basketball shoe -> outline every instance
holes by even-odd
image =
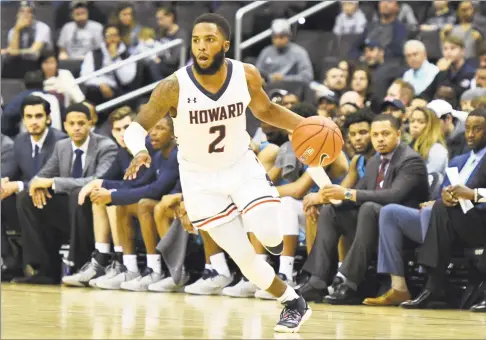
[[[300,296],[297,298],[283,303],[284,307],[280,315],[280,319],[277,324],[274,328],[274,331],[280,333],[297,333],[304,322],[310,317],[312,313],[311,309],[303,297]]]
[[[148,288],[149,291],[158,292],[183,292],[184,290],[184,286],[186,285],[190,278],[188,274],[184,271],[183,272],[181,282],[180,284],[176,284],[171,276],[162,279],[156,282],[149,285]]]
[[[105,267],[109,260],[109,254],[105,254],[101,253],[97,250],[95,250],[92,255],[91,260],[84,265],[78,272],[73,275],[65,276],[62,279],[62,283],[67,286],[84,287],[88,286],[90,280],[95,279],[104,275],[105,275]]]
[[[96,280],[96,287],[103,289],[112,290],[116,290],[121,289],[121,283],[127,282],[136,278],[140,276],[140,271],[134,272],[128,271],[125,265],[121,265],[119,269],[120,273],[114,276],[110,276],[106,275],[103,277]]]
[[[254,295],[256,299],[257,298],[267,300],[276,300],[276,298],[265,290],[260,290],[260,289],[256,291]],[[291,279],[289,280],[286,275],[282,273],[278,273],[277,276],[283,281],[289,285],[289,286],[294,287],[296,286],[296,283],[292,280]]]
[[[233,297],[241,297],[245,298],[250,297],[254,297],[257,290],[257,287],[247,279],[245,278],[247,277],[242,277],[242,278],[236,285],[223,288],[222,293],[223,295]]]
[[[153,283],[157,282],[163,279],[165,275],[154,272],[152,268],[146,267],[146,268],[141,274],[141,275],[129,281],[123,282],[121,283],[120,288],[124,290],[135,291],[141,292],[144,291],[148,291],[148,286]]]
[[[197,295],[216,295],[221,294],[223,288],[229,285],[233,280],[233,274],[229,277],[224,276],[219,274],[216,270],[205,269],[202,277],[191,285],[185,286],[184,291],[185,293]]]
[[[92,288],[97,288],[96,284],[97,280],[102,280],[114,277],[122,272],[122,265],[123,267],[122,260],[123,254],[121,253],[114,253],[112,257],[112,261],[111,262],[105,269],[105,274],[99,277],[91,279],[89,282],[89,286],[94,287]]]

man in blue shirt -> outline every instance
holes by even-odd
[[[404,46],[404,53],[408,66],[411,68],[405,72],[402,79],[413,85],[415,93],[415,95],[420,95],[432,82],[439,71],[438,67],[427,60],[427,54],[425,46],[421,41],[415,40],[408,40]]]

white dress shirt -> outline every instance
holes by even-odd
[[[478,164],[481,159],[483,158],[486,153],[486,147],[476,153],[473,152],[475,151],[471,151],[470,155],[466,163],[461,170],[459,174],[459,175],[461,182],[465,184],[469,179],[472,173]]]
[[[32,149],[32,158],[34,158],[35,154],[35,146],[37,145],[39,148],[39,154],[41,151],[46,138],[49,131],[49,128],[46,128],[44,132],[44,133],[39,140],[37,143],[31,135],[30,138]],[[18,189],[18,193],[22,192],[24,189],[24,183],[21,181],[17,181]]]

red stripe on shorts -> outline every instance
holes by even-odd
[[[241,213],[245,214],[251,210],[252,209],[261,204],[268,203],[280,203],[280,199],[276,198],[271,198],[273,199],[267,199],[257,202],[249,207]]]
[[[196,228],[200,228],[206,225],[207,224],[219,219],[224,218],[228,216],[234,211],[237,209],[236,206],[233,206],[232,208],[223,215],[221,215],[210,218],[198,226],[196,226]]]

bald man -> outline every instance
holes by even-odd
[[[439,71],[438,67],[427,60],[427,55],[425,46],[421,41],[415,40],[408,40],[404,46],[404,53],[408,66],[411,68],[405,72],[402,78],[413,85],[416,95],[421,94],[432,82]]]

